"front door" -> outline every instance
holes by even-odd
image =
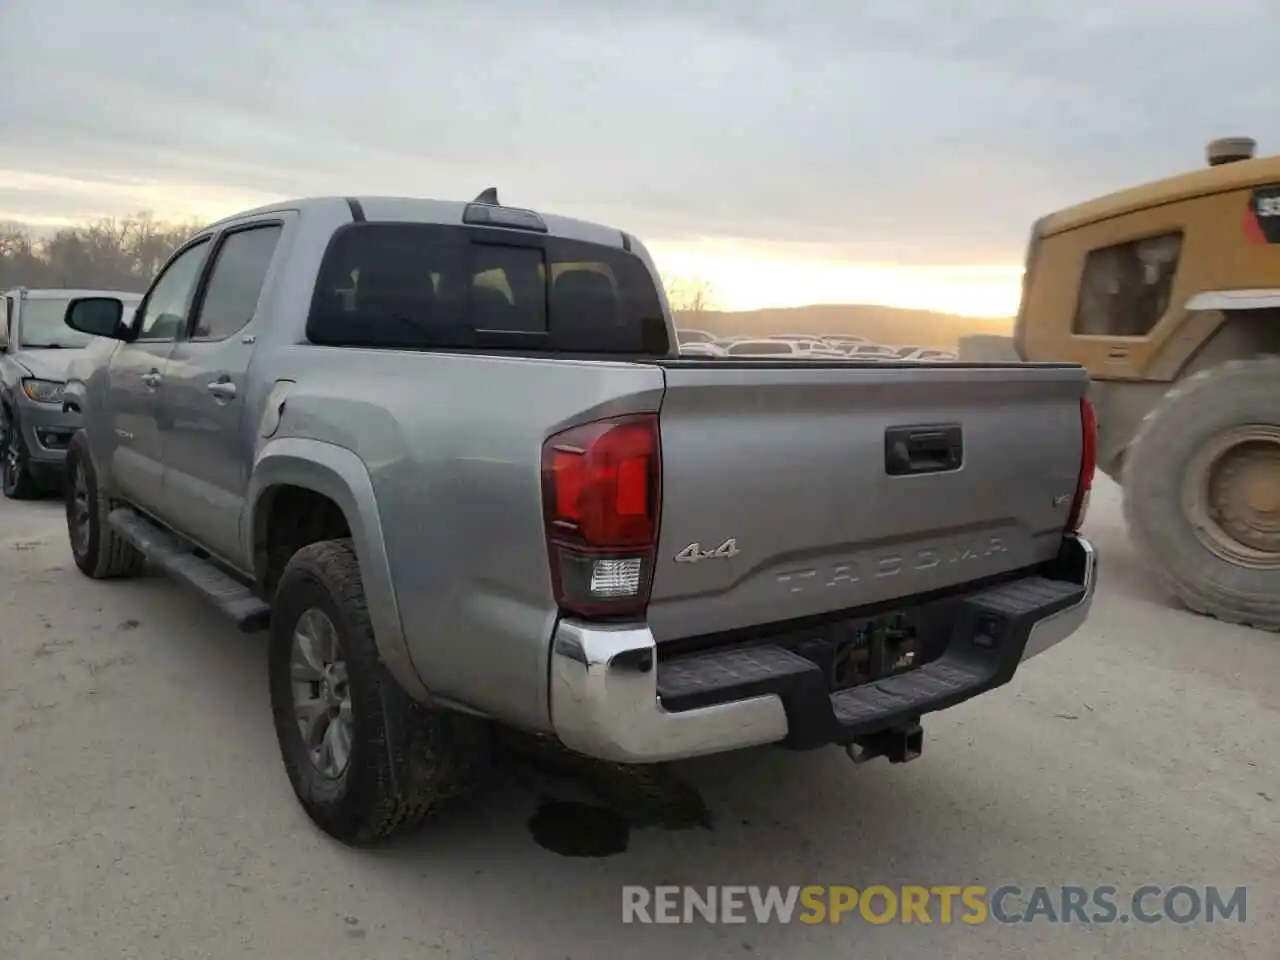
[[[159,417],[165,468],[164,491],[165,513],[176,528],[228,562],[243,567],[250,553],[240,542],[240,523],[254,455],[255,430],[246,417],[247,372],[254,348],[254,317],[283,228],[279,221],[249,224],[227,231],[218,242],[204,290],[194,309],[188,338],[180,340],[170,356]]]
[[[157,417],[171,352],[181,331],[186,327],[189,312],[210,244],[207,236],[182,249],[162,270],[132,319],[138,331],[136,340],[124,343],[113,353],[108,370],[106,408],[111,422],[110,451],[111,472],[120,495],[145,510],[157,512],[162,508],[163,465]]]

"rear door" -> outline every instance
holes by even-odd
[[[114,352],[108,369],[106,407],[112,433],[108,439],[111,467],[115,482],[123,496],[146,511],[162,511],[163,468],[158,420],[159,406],[169,366],[169,359],[179,334],[185,329],[196,290],[211,244],[207,235],[182,248],[161,271],[132,318],[139,332],[135,341],[121,344]]]
[[[659,639],[721,631],[890,601],[1019,569],[1055,556],[1073,499],[1082,451],[1080,401],[1088,384],[1080,367],[871,364],[735,360],[665,362],[667,387],[661,411],[662,507],[660,538],[649,619]]]
[[[276,214],[269,220],[245,223],[223,233],[218,240],[207,279],[198,296],[188,335],[178,342],[171,353],[159,418],[164,466],[165,515],[179,521],[181,530],[221,557],[234,562],[241,557],[240,526],[252,456],[252,442],[243,429],[246,406],[246,376],[254,347],[258,305],[286,223]]]

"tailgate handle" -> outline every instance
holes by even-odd
[[[888,475],[896,476],[943,472],[958,470],[963,463],[963,434],[959,424],[942,424],[895,427],[887,428],[885,432],[885,467]]]

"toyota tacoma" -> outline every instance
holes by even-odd
[[[494,727],[514,728],[591,758],[637,765],[771,744],[799,749],[841,744],[857,759],[913,760],[922,750],[921,718],[1003,685],[1026,660],[1068,636],[1084,622],[1095,588],[1095,552],[1079,533],[1094,472],[1095,426],[1078,364],[926,363],[856,359],[680,358],[670,308],[645,245],[621,230],[501,205],[492,189],[470,203],[373,197],[310,199],[255,209],[204,228],[174,252],[134,311],[112,297],[81,297],[67,307],[67,325],[116,344],[79,368],[64,397],[83,422],[68,448],[67,523],[76,565],[94,579],[135,575],[146,560],[199,593],[245,631],[268,630],[270,695],[282,759],[302,807],[330,836],[358,845],[406,828],[471,781]]]

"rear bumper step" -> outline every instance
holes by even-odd
[[[192,549],[177,537],[129,509],[121,507],[111,511],[108,517],[109,524],[158,567],[202,596],[236,625],[239,630],[246,633],[266,629],[270,621],[270,607],[246,586],[215,565],[195,555]]]
[[[888,731],[912,730],[923,714],[945,709],[1006,683],[1022,661],[1038,655],[1076,631],[1087,617],[1096,585],[1096,554],[1084,538],[1067,538],[1052,578],[1033,576],[974,593],[959,605],[942,655],[916,669],[831,694],[820,667],[800,655],[768,643],[730,647],[659,661],[655,642],[647,628],[562,621],[556,632],[551,665],[551,714],[556,733],[567,747],[596,758],[625,762],[656,762],[775,742],[801,749],[834,743],[865,743]]]

